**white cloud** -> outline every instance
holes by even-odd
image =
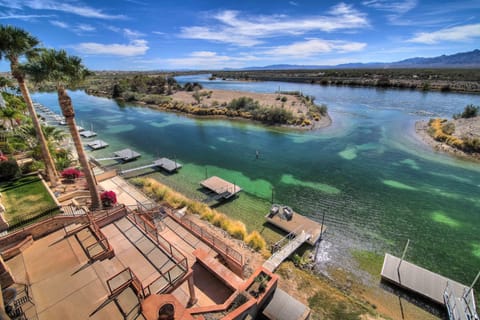
[[[49,21],[51,24],[60,28],[67,29],[78,34],[82,34],[86,32],[91,32],[96,30],[96,28],[88,24],[78,24],[75,26],[71,26],[68,24],[64,22],[56,20],[53,20]]]
[[[396,1],[386,0],[367,0],[362,2],[363,5],[374,8],[379,10],[393,12],[398,14],[402,14],[411,10],[417,6],[417,0]]]
[[[101,10],[87,6],[83,5],[78,5],[76,1],[74,4],[62,2],[58,2],[54,0],[39,0],[17,1],[11,0],[13,1],[1,1],[0,4],[1,6],[13,9],[20,10],[26,7],[31,9],[38,10],[43,10],[58,11],[77,15],[90,18],[105,19],[109,20],[114,19],[123,19],[127,18],[123,15],[113,15],[105,13]]]
[[[96,30],[96,28],[90,25],[86,24],[78,24],[76,27],[77,30],[80,31],[87,32],[91,32]]]
[[[68,27],[70,26],[66,23],[61,21],[55,20],[53,20],[49,22],[51,23],[51,24],[58,27],[66,29],[70,28]]]
[[[401,20],[402,16],[416,7],[418,3],[418,0],[407,0],[403,1],[393,0],[366,0],[361,3],[368,7],[374,8],[381,11],[389,12],[390,13],[386,16],[391,23],[405,26],[406,22]],[[408,22],[409,25],[413,22]]]
[[[480,24],[469,24],[471,25],[466,25],[447,28],[432,32],[424,32],[416,33],[414,37],[408,40],[408,42],[420,43],[429,44],[433,44],[444,41],[455,42],[469,41],[480,37]]]
[[[293,6],[299,6],[298,2],[293,1],[289,1],[289,4]]]
[[[252,55],[246,54],[241,54],[237,56],[218,55],[216,52],[208,51],[197,51],[192,53],[188,56],[183,58],[165,59],[169,67],[174,68],[203,69],[218,69],[228,67],[234,68],[239,67],[243,67],[246,62],[258,60],[258,58]]]
[[[133,30],[126,28],[124,28],[123,31],[124,34],[127,38],[132,39],[136,39],[144,36],[146,35],[138,31]]]
[[[133,40],[128,44],[106,44],[90,42],[84,43],[79,44],[74,46],[74,49],[83,54],[96,55],[124,56],[127,57],[144,55],[149,48],[147,40]]]
[[[13,19],[15,19],[27,21],[33,20],[39,18],[49,18],[53,16],[51,15],[28,15],[12,13],[6,13],[0,15],[0,20]]]
[[[326,40],[315,38],[311,39],[307,39],[306,41],[298,42],[288,45],[277,46],[271,50],[264,52],[268,54],[278,56],[309,57],[314,55],[336,51],[340,53],[343,53],[363,50],[367,45],[366,43],[335,40]]]
[[[22,7],[22,5],[20,1],[14,0],[0,0],[0,6],[5,7],[12,9],[21,9]]]
[[[292,18],[288,16],[281,16],[277,15],[267,16],[249,16],[243,17],[240,12],[227,10],[220,12],[210,17],[216,21],[218,25],[208,26],[198,26],[184,27],[181,29],[180,38],[198,39],[228,43],[240,46],[251,46],[262,43],[262,39],[267,38],[289,35],[299,35],[316,31],[331,32],[344,30],[349,31],[370,26],[365,14],[354,9],[352,6],[341,3],[332,8],[327,15],[320,15],[301,18]]]
[[[105,27],[107,28],[107,29],[113,32],[119,33],[123,30],[122,29],[114,26],[109,25]]]

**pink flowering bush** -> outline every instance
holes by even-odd
[[[75,168],[66,168],[68,169],[64,169],[61,173],[62,177],[66,179],[74,179],[78,178],[84,174],[79,170]]]
[[[105,191],[100,194],[101,199],[102,203],[104,207],[110,207],[118,202],[117,201],[116,195],[114,191]]]

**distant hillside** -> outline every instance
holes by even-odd
[[[476,48],[476,50],[449,55],[445,55],[429,58],[417,57],[389,63],[371,62],[373,63],[355,63],[341,64],[333,66],[319,65],[296,65],[282,64],[259,67],[247,67],[240,70],[296,70],[319,69],[339,69],[378,68],[425,68],[429,67],[440,68],[480,68],[480,50]]]
[[[452,67],[459,67],[464,66],[468,67],[475,66],[480,67],[480,49],[475,50],[470,52],[466,52],[449,55],[444,55],[436,57],[430,58],[422,58],[420,57],[408,59],[393,63],[396,66],[421,66]]]

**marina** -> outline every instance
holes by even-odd
[[[311,236],[304,241],[312,246],[316,244],[326,230],[326,227],[320,223],[293,211],[290,207],[273,204],[270,211],[265,217],[266,221],[288,233],[292,233],[297,236],[304,232]]]

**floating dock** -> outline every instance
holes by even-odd
[[[99,158],[91,158],[95,161],[118,160],[120,160],[124,162],[135,160],[141,156],[141,154],[134,151],[130,149],[122,149],[122,150],[114,152],[114,156],[113,157]],[[100,141],[102,140],[98,140],[96,141]]]
[[[119,173],[122,174],[149,168],[158,167],[170,173],[176,172],[176,171],[182,167],[183,166],[179,163],[175,161],[171,160],[167,158],[161,158],[156,160],[151,164],[134,168],[123,170]]]
[[[108,147],[109,145],[108,143],[102,140],[95,140],[87,144],[87,146],[94,150],[96,150]]]
[[[123,149],[119,151],[114,152],[115,157],[116,159],[120,159],[125,162],[134,160],[138,159],[141,155],[141,154],[137,152],[127,148],[128,149]]]
[[[182,167],[182,165],[175,161],[164,157],[165,158],[161,158],[154,161],[154,165],[161,168],[166,171],[171,173],[176,171]]]
[[[310,237],[306,242],[311,245],[315,245],[322,235],[326,230],[325,226],[307,217],[293,211],[290,220],[289,220],[284,216],[282,211],[285,206],[277,205],[280,208],[278,213],[274,214],[271,212],[265,216],[266,220],[273,225],[283,230],[288,233],[292,233],[297,236],[303,232],[301,231],[305,231],[305,233],[310,235]]]
[[[415,292],[425,297],[438,304],[443,305],[447,308],[450,319],[461,320],[476,320],[478,317],[476,310],[474,294],[473,290],[462,284],[435,273],[387,253],[385,256],[381,274],[381,278],[398,286]]]
[[[225,200],[229,199],[233,197],[241,191],[242,191],[242,188],[234,184],[227,181],[216,176],[213,176],[205,180],[200,183],[203,187],[212,191],[215,195],[211,197],[203,202],[208,202],[215,201],[223,199]]]
[[[89,130],[85,130],[80,132],[80,135],[86,138],[88,138],[93,137],[97,135],[98,134],[94,132]]]

